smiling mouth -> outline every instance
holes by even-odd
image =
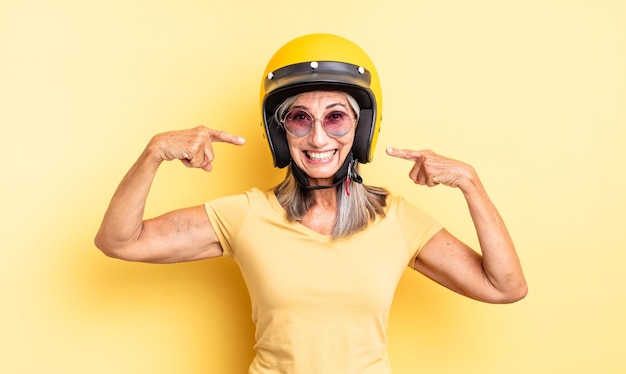
[[[307,158],[314,161],[323,161],[327,160],[331,158],[336,154],[337,150],[331,150],[333,151],[319,152],[314,152],[306,151],[304,152]]]

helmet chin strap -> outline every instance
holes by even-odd
[[[336,187],[345,182],[347,195],[350,195],[349,186],[350,180],[360,184],[362,183],[362,177],[357,173],[356,168],[357,160],[353,158],[352,152],[349,153],[344,162],[333,178],[333,183],[330,185],[322,185],[310,186],[308,176],[301,168],[300,169],[292,159],[290,162],[290,169],[292,174],[300,186],[302,188],[306,190],[316,190]]]

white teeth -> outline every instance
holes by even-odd
[[[322,161],[331,158],[335,153],[335,151],[329,151],[325,152],[321,152],[317,153],[311,152],[307,152],[307,156],[312,160],[317,161]]]

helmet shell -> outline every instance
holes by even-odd
[[[369,163],[372,159],[382,117],[382,95],[379,78],[373,63],[369,57],[359,46],[345,38],[330,34],[309,34],[295,39],[287,43],[278,50],[270,60],[266,67],[261,85],[260,100],[262,123],[276,167],[282,168],[288,165],[291,159],[284,129],[273,120],[274,113],[280,104],[289,97],[308,91],[323,90],[343,91],[353,96],[361,108],[352,149],[354,158],[361,163]]]

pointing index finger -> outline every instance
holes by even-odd
[[[388,147],[386,150],[387,154],[391,156],[400,158],[412,161],[416,161],[419,156],[420,156],[420,152],[419,151],[415,151],[403,149],[399,149]]]
[[[209,130],[210,137],[212,142],[222,142],[229,143],[235,145],[242,145],[246,142],[245,138],[229,133],[225,131]]]

